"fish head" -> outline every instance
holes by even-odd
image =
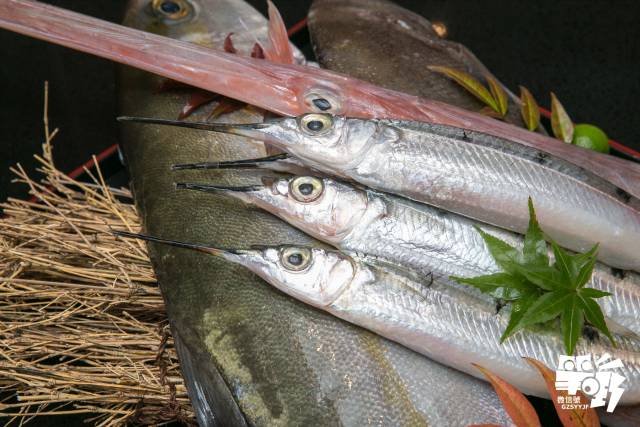
[[[322,240],[337,244],[360,222],[368,207],[368,197],[365,191],[348,185],[330,178],[311,176],[295,176],[272,180],[264,180],[267,189],[256,196],[260,199],[252,202],[260,207],[282,218],[299,229]]]
[[[364,120],[347,118],[324,113],[310,113],[293,118],[281,118],[262,123],[250,125],[210,125],[210,129],[241,135],[266,142],[284,150],[312,166],[323,165],[323,169],[334,169],[338,175],[345,166],[360,160],[363,152],[380,132],[380,123],[376,120]]]
[[[234,48],[238,50],[241,55],[248,57],[256,41],[265,46],[267,39],[267,23],[258,12],[244,2],[233,0],[130,0],[128,4],[125,21],[134,27],[175,39],[217,49],[222,49],[225,43],[225,39],[231,34]]]
[[[350,257],[339,252],[302,246],[283,245],[276,247],[267,247],[244,251],[238,251],[240,255],[236,262],[241,264],[281,291],[305,303],[321,308],[331,304],[356,275],[356,265]]]
[[[269,246],[255,246],[250,249],[223,248],[162,238],[120,230],[111,230],[115,236],[130,239],[134,239],[196,251],[210,255],[244,267],[256,274],[275,287],[301,301],[321,308],[331,304],[354,278],[358,271],[356,261],[347,255],[339,252],[315,247],[289,245]]]
[[[212,193],[224,193],[265,210],[283,219],[297,228],[324,241],[337,244],[359,224],[369,209],[369,198],[366,191],[330,178],[304,175],[282,178],[262,177],[263,185],[237,186],[228,186],[188,183],[177,183],[177,188],[195,190]]]

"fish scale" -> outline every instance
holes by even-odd
[[[359,253],[419,272],[423,277],[447,278],[452,275],[466,277],[497,273],[501,271],[475,227],[480,226],[484,231],[519,249],[523,248],[523,236],[466,218],[462,216],[410,200],[366,189],[333,179],[307,177],[322,183],[315,184],[323,190],[317,200],[307,203],[296,199],[292,189],[299,176],[269,181],[248,191],[240,188],[201,184],[184,184],[186,188],[230,195],[272,213],[305,232],[344,251]],[[608,266],[598,263],[587,286],[611,293],[611,297],[597,299],[612,328],[620,333],[640,333],[640,324],[637,320],[640,312],[640,275],[632,272],[622,272],[623,277],[617,277]],[[467,285],[449,282],[445,285],[486,302],[494,302],[492,298]],[[548,256],[553,259],[551,251]]]
[[[320,308],[324,309],[337,316],[386,336],[436,360],[476,376],[481,376],[471,366],[472,361],[487,367],[526,393],[544,397],[548,396],[544,382],[537,372],[522,360],[523,356],[532,357],[549,366],[555,366],[558,355],[565,353],[564,345],[559,334],[545,331],[532,332],[520,331],[500,345],[499,339],[507,324],[507,318],[504,314],[495,315],[490,305],[471,302],[467,299],[449,295],[447,287],[429,287],[420,295],[405,285],[406,279],[397,273],[368,266],[358,266],[373,273],[373,279],[365,281],[353,280],[329,305],[315,304]],[[611,354],[613,358],[621,358],[626,366],[618,371],[627,378],[621,403],[637,403],[640,398],[640,344],[637,339],[615,336],[619,347],[615,349],[603,341],[579,341],[575,354]],[[279,286],[286,291],[286,284]]]

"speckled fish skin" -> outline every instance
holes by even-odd
[[[439,37],[428,20],[421,16],[386,0],[314,0],[308,15],[308,26],[315,54],[322,67],[339,72],[391,89],[425,98],[443,102],[472,111],[480,111],[485,105],[457,83],[440,74],[430,70],[428,66],[444,66],[467,72],[482,81],[490,72],[471,51],[459,43]],[[523,127],[519,106],[510,95],[507,121]]]
[[[548,366],[556,366],[560,356],[566,352],[561,336],[558,331],[520,331],[501,344],[499,339],[508,322],[508,315],[504,313],[495,314],[493,306],[471,298],[446,286],[429,286],[421,276],[370,263],[359,257],[322,249],[291,246],[287,245],[227,253],[221,255],[227,260],[244,266],[278,289],[299,300],[400,343],[442,363],[473,375],[482,376],[471,364],[475,363],[487,367],[525,393],[542,397],[549,397],[544,381],[538,372],[525,361],[523,357],[535,358]],[[614,335],[617,345],[615,349],[607,339],[579,339],[575,351],[576,355],[609,355],[622,361],[624,366],[615,370],[626,378],[620,404],[634,405],[640,402],[640,340]]]
[[[431,361],[409,349],[298,302],[264,284],[262,280],[241,267],[197,253],[150,244],[150,253],[179,347],[181,362],[201,425],[237,425],[245,422],[227,406],[220,408],[223,388],[240,411],[247,424],[259,426],[302,425],[403,425],[464,426],[477,423],[511,424],[493,390],[486,383]],[[244,172],[171,172],[170,165],[196,159],[214,161],[265,156],[265,150],[258,144],[246,144],[244,138],[164,128],[123,126],[123,140],[138,208],[148,233],[227,247],[285,243],[312,244],[311,239],[272,216],[231,199],[176,191],[173,182],[179,179],[216,181],[230,185],[244,185],[259,182],[256,177]],[[233,0],[210,0],[197,2],[198,15],[183,23],[166,23],[149,12],[147,0],[131,2],[127,14],[127,25],[214,46],[229,32],[234,32],[234,45],[241,54],[248,54],[255,40],[238,20],[240,15],[248,28],[266,35],[266,22],[244,2]],[[122,69],[119,84],[122,113],[176,117],[189,95],[183,91],[157,93],[162,79],[130,68]],[[220,118],[230,122],[261,120],[261,116],[249,108]],[[204,108],[194,113],[194,119],[204,120],[210,109]]]
[[[598,258],[607,264],[618,268],[640,270],[640,202],[615,187],[570,163],[523,146],[515,146],[506,140],[458,128],[415,122],[388,120],[366,120],[319,114],[308,114],[295,118],[278,119],[259,126],[218,126],[205,124],[202,128],[262,139],[288,152],[308,166],[323,172],[352,180],[369,187],[433,205],[493,225],[521,233],[526,232],[529,216],[526,199],[532,197],[540,223],[545,232],[564,247],[581,252],[589,250],[594,244],[599,243]]]
[[[189,184],[188,188],[207,192],[227,194],[268,211],[308,234],[341,250],[366,254],[439,278],[447,278],[452,275],[466,277],[495,273],[500,271],[477,230],[476,226],[516,247],[522,247],[524,239],[521,235],[476,222],[461,216],[409,200],[356,187],[351,184],[333,179],[310,176],[297,176],[273,180],[265,179],[266,183],[250,190],[199,184]],[[597,299],[606,316],[613,322],[612,327],[618,326],[640,335],[640,275],[630,272],[615,271],[602,264],[597,264],[588,286],[612,293],[612,297]],[[490,297],[480,294],[474,288],[450,282],[441,282],[488,301],[494,301]],[[315,191],[311,199],[300,192],[299,187],[312,185]]]

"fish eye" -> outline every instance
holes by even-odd
[[[310,265],[311,261],[311,252],[308,248],[288,247],[283,249],[280,256],[280,260],[282,264],[287,270],[294,271],[301,271],[305,269]]]
[[[175,21],[182,20],[190,15],[193,9],[187,0],[153,0],[151,4],[153,9],[156,14],[163,18]]]
[[[300,202],[307,203],[317,200],[323,193],[324,189],[324,185],[321,179],[314,177],[308,177],[297,177],[290,182],[289,187],[290,193],[294,199]]]
[[[331,90],[324,88],[315,88],[306,93],[303,98],[305,107],[311,112],[339,114],[342,108],[338,96]]]
[[[333,121],[330,115],[326,114],[308,114],[303,116],[300,120],[300,126],[305,133],[315,136],[324,134],[329,131],[333,125]]]

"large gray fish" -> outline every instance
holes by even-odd
[[[182,188],[229,195],[268,211],[308,234],[344,251],[368,254],[418,271],[425,275],[447,278],[452,275],[467,277],[501,272],[475,227],[480,225],[483,230],[517,247],[523,247],[523,236],[476,222],[452,213],[404,199],[364,189],[332,179],[309,176],[299,176],[278,179],[265,179],[265,184],[246,187],[234,187],[200,184],[177,184]],[[640,276],[634,273],[616,272],[604,265],[598,263],[587,286],[612,293],[611,297],[598,299],[606,316],[616,325],[640,335]],[[476,290],[467,286],[450,284],[460,287],[477,296]]]
[[[124,119],[218,131],[264,140],[289,153],[314,169],[355,181],[375,189],[400,195],[423,202],[487,223],[521,233],[526,232],[529,216],[526,199],[533,198],[542,228],[562,246],[581,252],[589,250],[594,244],[600,243],[598,258],[610,266],[640,271],[640,201],[577,166],[527,147],[513,145],[510,141],[458,128],[414,122],[387,120],[363,120],[313,113],[294,118],[285,118],[252,125],[222,125],[133,118]]]
[[[530,357],[554,367],[565,350],[562,338],[557,331],[519,331],[500,345],[500,337],[508,322],[504,314],[495,314],[493,306],[470,298],[447,287],[429,285],[425,277],[370,263],[359,257],[323,249],[287,245],[254,249],[222,249],[173,241],[126,233],[121,233],[125,236],[141,238],[171,245],[195,249],[245,267],[278,289],[294,298],[391,339],[433,359],[473,375],[482,376],[471,364],[485,366],[524,392],[535,396],[548,397],[548,392],[542,377],[522,357]],[[580,340],[574,352],[579,355],[608,355],[623,362],[623,366],[614,369],[625,378],[623,395],[613,394],[609,402],[628,404],[640,404],[640,340],[616,336],[617,347],[613,348],[608,340]]]
[[[250,272],[228,263],[203,259],[201,255],[150,244],[150,254],[166,304],[180,352],[181,365],[201,425],[345,425],[467,425],[476,423],[511,424],[496,395],[486,383],[431,361],[410,350],[298,302],[270,288]],[[273,217],[227,197],[217,197],[174,191],[175,176],[169,171],[171,164],[197,159],[215,161],[266,155],[262,144],[246,145],[244,139],[220,134],[197,134],[177,129],[158,129],[124,126],[123,141],[138,207],[148,233],[230,247],[246,247],[256,244],[318,244],[300,232]],[[161,1],[131,1],[125,23],[135,27],[218,48],[230,31],[239,54],[248,55],[256,39],[266,46],[266,21],[242,0]],[[122,69],[120,81],[121,112],[125,114],[143,114],[176,117],[190,94],[183,91],[157,93],[162,79],[133,69]],[[229,185],[244,185],[260,182],[245,174],[227,171],[213,175],[203,172],[187,175],[191,179],[214,180]],[[224,120],[253,122],[263,118],[252,109],[246,108],[223,117]],[[198,110],[193,116],[204,121],[209,111]]]
[[[467,72],[482,81],[490,72],[469,49],[459,43],[441,38],[427,19],[387,0],[314,0],[308,15],[308,24],[314,50],[321,67],[339,72],[391,89],[426,98],[444,102],[472,111],[480,111],[485,105],[459,85],[448,78],[427,68],[431,66],[444,66]],[[511,95],[506,120],[523,127],[519,106]]]

